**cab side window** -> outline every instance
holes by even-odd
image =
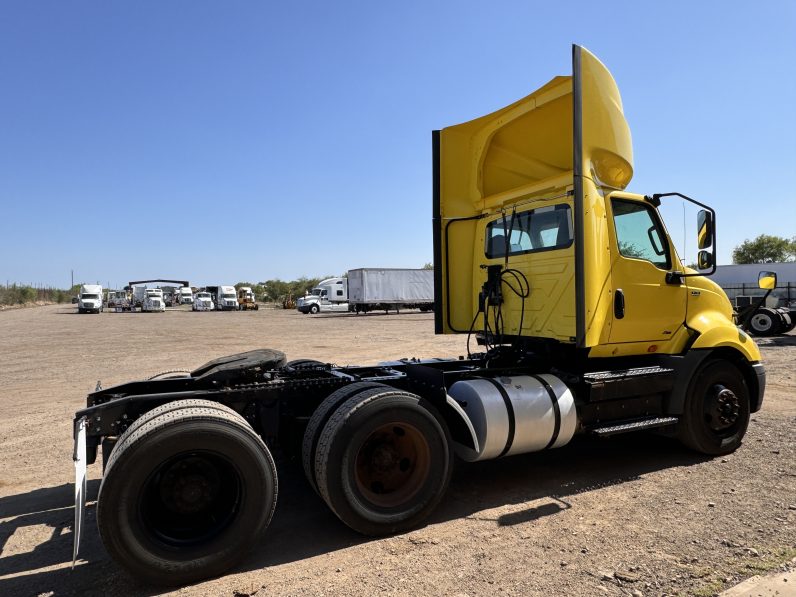
[[[549,250],[563,249],[570,246],[573,241],[572,221],[569,205],[561,204],[517,213],[492,221],[487,225],[485,255],[489,258],[505,257],[507,250],[509,256]]]
[[[621,255],[629,258],[645,260],[662,269],[670,269],[671,263],[666,237],[659,220],[654,214],[651,206],[636,202],[617,199],[612,199],[612,205],[614,222],[618,249]]]

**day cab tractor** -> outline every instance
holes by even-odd
[[[74,420],[76,487],[75,558],[83,524],[86,469],[101,454],[104,469],[95,513],[101,538],[112,558],[136,577],[152,583],[183,584],[220,574],[236,564],[261,541],[275,508],[278,482],[273,452],[300,457],[309,484],[343,523],[365,535],[379,536],[402,532],[422,524],[445,496],[455,455],[470,463],[564,446],[577,435],[607,436],[650,429],[679,438],[688,447],[707,455],[724,455],[740,447],[751,413],[761,409],[766,378],[756,343],[733,323],[732,307],[720,287],[681,263],[657,208],[673,195],[698,205],[698,265],[709,273],[715,270],[715,211],[679,193],[637,194],[626,190],[634,172],[631,139],[617,86],[608,70],[589,51],[574,45],[572,75],[557,77],[530,95],[494,113],[433,133],[433,220],[436,333],[468,335],[468,357],[385,362],[376,365],[339,367],[306,359],[288,362],[280,351],[264,349],[214,359],[186,375],[126,383],[92,392]],[[471,338],[482,347],[470,353]]]

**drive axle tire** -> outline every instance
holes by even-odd
[[[139,428],[153,419],[165,413],[187,408],[198,407],[213,409],[239,416],[234,410],[218,402],[200,399],[187,399],[183,400],[172,401],[161,405],[141,415],[120,435],[113,446],[121,444]],[[103,474],[107,468],[110,461],[110,456],[116,451],[114,450],[109,454],[105,454],[103,446]]]
[[[739,447],[747,429],[750,416],[750,393],[742,373],[729,361],[717,359],[706,362],[695,375],[687,394],[683,416],[678,429],[680,440],[689,448],[708,455],[723,455],[732,452]]]
[[[241,416],[220,405],[187,405],[198,401],[181,401],[163,405],[145,415],[121,436],[109,459],[98,497],[97,522],[104,545],[112,557],[135,577],[149,583],[171,585],[184,584],[219,575],[240,561],[261,537],[271,520],[277,499],[277,476],[274,462],[266,446]]]
[[[374,382],[356,382],[337,389],[324,399],[312,415],[305,430],[302,445],[302,462],[306,478],[315,492],[319,493],[315,476],[315,461],[318,441],[325,425],[340,405],[362,391],[375,388],[391,389],[387,386]],[[288,364],[305,362],[309,361],[290,362]]]
[[[449,433],[445,424],[433,406],[414,394],[393,389],[376,388],[359,392],[336,409],[324,428],[318,442],[315,461],[315,477],[321,497],[344,523],[356,531],[368,535],[386,535],[414,528],[428,517],[442,498],[450,482],[453,458]]]

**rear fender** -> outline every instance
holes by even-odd
[[[480,450],[479,444],[475,430],[469,418],[463,409],[451,396],[446,394],[446,400],[445,405],[441,410],[442,415],[448,426],[451,436],[454,441],[454,447],[457,455],[464,458],[469,454],[477,456]]]

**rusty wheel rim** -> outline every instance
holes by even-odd
[[[406,423],[389,423],[376,428],[365,440],[357,452],[355,463],[355,474],[357,488],[364,497],[378,507],[391,508],[405,503],[413,498],[421,489],[429,476],[430,468],[430,448],[424,435],[415,427]]]

